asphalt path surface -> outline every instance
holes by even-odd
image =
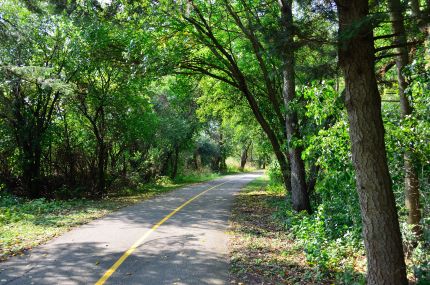
[[[7,261],[0,264],[0,285],[9,284],[17,285],[36,284],[96,284],[111,269],[104,284],[227,284],[229,266],[227,240],[228,219],[234,195],[246,184],[258,177],[261,173],[244,174],[227,176],[208,182],[187,186],[152,199],[124,208],[105,217],[76,228],[44,245],[35,248],[25,255],[11,258]],[[116,269],[111,268],[128,251],[126,257]],[[176,209],[175,213],[154,229],[157,224]],[[143,236],[143,241],[136,244]]]

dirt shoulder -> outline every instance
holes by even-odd
[[[266,191],[267,178],[261,178],[251,183],[240,192],[235,199],[230,221],[230,237],[229,241],[231,269],[230,267],[231,284],[331,284],[330,280],[316,280],[315,270],[306,264],[305,256],[301,250],[294,242],[282,225],[274,216],[277,211],[276,205],[283,201],[284,196]]]

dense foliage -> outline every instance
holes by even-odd
[[[430,279],[430,217],[430,86],[428,1],[397,1],[364,1],[366,16],[350,25],[338,25],[342,17],[341,1],[262,1],[258,0],[218,1],[37,1],[1,0],[0,6],[0,196],[4,201],[0,221],[10,219],[13,195],[33,199],[103,198],[127,188],[165,179],[178,179],[189,172],[207,170],[224,173],[229,170],[228,159],[233,158],[242,172],[249,160],[262,169],[268,166],[273,188],[288,190],[287,201],[282,218],[305,250],[309,263],[316,265],[323,274],[340,267],[354,275],[356,257],[365,254],[365,247],[379,241],[366,235],[366,207],[363,203],[363,161],[355,151],[363,138],[356,132],[354,90],[345,55],[350,42],[367,29],[374,32],[372,55],[362,57],[372,63],[371,78],[377,80],[376,101],[363,103],[376,108],[382,98],[381,113],[385,144],[380,157],[385,157],[391,177],[385,192],[393,192],[396,204],[391,210],[401,229],[409,276],[425,285]],[[354,277],[343,277],[343,282],[351,283]]]
[[[233,126],[220,130],[218,117],[214,116],[203,122],[197,117],[198,99],[206,92],[199,78],[173,74],[164,70],[166,66],[156,60],[161,56],[154,47],[156,38],[147,30],[136,28],[137,22],[124,23],[122,14],[110,15],[109,8],[91,4],[84,4],[73,7],[67,7],[41,2],[30,6],[18,1],[3,1],[1,15],[2,35],[1,56],[1,116],[0,127],[2,135],[0,151],[1,161],[0,174],[3,187],[17,194],[30,197],[69,198],[80,196],[103,197],[108,192],[128,184],[152,181],[160,176],[169,176],[173,178],[190,170],[197,170],[207,167],[218,171],[225,162],[227,154],[240,156],[241,146],[236,149],[232,138],[222,139],[223,132],[229,132]],[[229,150],[228,154],[220,144],[224,139]],[[243,136],[250,136],[251,132],[243,130]]]

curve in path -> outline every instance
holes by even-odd
[[[240,190],[244,185],[258,177],[261,173],[244,174],[227,176],[208,182],[181,188],[164,195],[128,207],[75,229],[33,250],[29,254],[19,257],[14,257],[0,264],[0,285],[7,284],[19,285],[33,284],[106,284],[227,284],[228,278],[227,233],[228,219],[234,194]],[[118,268],[111,268],[117,262]],[[122,263],[117,261],[122,258]]]

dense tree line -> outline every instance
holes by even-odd
[[[6,0],[1,3],[0,20],[0,119],[0,180],[8,190],[33,198],[44,196],[74,197],[78,194],[101,198],[115,186],[152,180],[160,176],[176,177],[180,171],[208,166],[215,171],[227,171],[226,158],[237,156],[242,170],[250,159],[263,168],[270,163],[288,192],[288,202],[294,211],[329,216],[326,227],[336,227],[333,240],[352,230],[357,240],[363,239],[367,258],[367,284],[407,284],[404,248],[407,255],[428,250],[430,171],[429,63],[430,3],[426,1],[299,0],[175,1],[30,1]],[[403,237],[409,233],[413,236],[408,244]]]
[[[224,170],[226,155],[220,155],[220,130],[211,136],[204,135],[205,125],[198,120],[196,112],[198,106],[196,100],[204,91],[198,85],[199,80],[167,72],[164,65],[157,66],[157,61],[160,56],[153,47],[156,43],[148,31],[136,30],[134,24],[120,24],[112,19],[114,10],[104,9],[96,3],[85,5],[74,4],[63,6],[57,3],[7,1],[2,3],[1,26],[2,43],[1,48],[1,125],[2,134],[1,151],[2,163],[0,172],[2,183],[14,192],[33,198],[44,196],[73,197],[77,195],[103,197],[107,191],[122,182],[133,183],[133,179],[152,180],[159,176],[177,177],[178,169],[210,167],[216,170]],[[210,124],[217,124],[215,119],[211,119]],[[189,162],[197,157],[200,162]]]

